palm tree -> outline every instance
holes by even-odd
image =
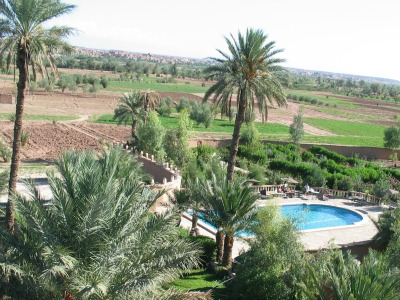
[[[19,226],[19,235],[13,235],[7,230],[0,231],[1,254],[0,259],[0,292],[14,299],[54,299],[62,297],[68,299],[163,299],[165,292],[161,287],[177,277],[180,272],[197,265],[199,252],[196,246],[187,240],[180,237],[176,225],[179,215],[175,210],[169,210],[161,215],[149,214],[149,209],[160,195],[146,188],[142,182],[142,172],[135,158],[121,150],[112,148],[98,156],[92,152],[72,152],[64,154],[57,165],[59,175],[49,177],[49,184],[53,195],[50,206],[44,206],[40,194],[31,186],[31,200],[18,196],[16,203],[16,216]],[[4,274],[8,276],[8,284],[4,279]]]
[[[375,299],[390,300],[398,299],[398,293],[400,286],[400,279],[398,272],[395,268],[391,268],[383,254],[371,251],[362,262],[351,256],[348,252],[334,251],[329,254],[328,259],[324,259],[322,266],[318,265],[316,270],[309,265],[308,270],[310,273],[311,282],[306,284],[300,284],[306,294],[308,299],[335,300],[351,300],[356,299],[371,300]]]
[[[120,104],[114,111],[114,115],[113,120],[117,120],[119,124],[125,123],[123,124],[131,123],[131,134],[134,141],[137,141],[137,137],[136,132],[138,123],[141,117],[144,116],[144,98],[141,96],[140,91],[135,91],[124,95],[120,97]]]
[[[144,93],[141,96],[143,99],[144,108],[143,123],[146,124],[147,117],[149,112],[155,110],[156,107],[159,106],[160,102],[160,95],[157,93],[152,91],[148,91]]]
[[[204,97],[205,102],[211,97],[216,105],[221,105],[222,112],[230,115],[230,110],[233,105],[233,95],[237,94],[237,112],[230,150],[230,156],[228,162],[227,180],[232,180],[239,140],[240,133],[240,129],[245,117],[246,111],[250,116],[257,105],[264,122],[267,118],[268,114],[268,104],[272,105],[275,103],[279,106],[286,105],[286,100],[280,83],[277,77],[278,73],[285,70],[278,64],[285,61],[274,56],[284,50],[279,49],[275,49],[275,41],[267,42],[268,36],[261,30],[248,29],[244,36],[239,32],[236,40],[231,34],[231,39],[225,38],[230,53],[227,53],[217,50],[224,58],[212,58],[217,64],[206,69],[209,78],[218,80],[217,82],[209,88]]]
[[[58,0],[0,0],[0,31],[2,34],[0,41],[0,57],[3,53],[8,52],[8,57],[15,58],[15,63],[19,73],[19,80],[17,84],[16,112],[15,117],[12,159],[11,164],[9,186],[9,195],[15,194],[19,165],[21,144],[20,139],[22,127],[22,119],[24,108],[25,94],[29,77],[29,66],[40,66],[42,70],[47,70],[44,63],[49,63],[52,70],[55,70],[53,53],[61,49],[72,49],[62,40],[73,32],[72,28],[60,26],[55,26],[48,29],[44,28],[43,24],[49,20],[70,12],[76,6],[62,3]],[[13,232],[14,227],[13,202],[8,200],[6,215],[6,223],[9,230]]]
[[[216,227],[221,229],[225,237],[224,239],[222,265],[229,266],[232,262],[232,253],[234,241],[234,236],[241,231],[251,228],[255,219],[257,212],[256,206],[254,204],[258,197],[251,187],[245,184],[244,180],[238,179],[231,181],[222,180],[214,175],[212,180],[207,181],[207,194],[205,198],[205,209],[203,213],[205,219]]]

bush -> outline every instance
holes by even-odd
[[[318,154],[318,155],[322,155],[328,158],[329,159],[331,159],[338,163],[341,163],[346,161],[347,160],[345,156],[339,154],[333,151],[331,151],[323,147],[314,145],[308,150],[311,152],[315,155]]]
[[[213,120],[213,116],[211,111],[210,104],[206,103],[194,103],[194,104],[191,111],[190,112],[190,119],[194,120],[197,124],[197,125],[204,124],[206,128],[209,128]]]
[[[181,97],[179,102],[176,106],[176,109],[178,113],[180,112],[184,109],[186,109],[188,113],[190,113],[194,104],[194,101],[187,99],[189,98]]]
[[[209,237],[200,235],[195,237],[190,236],[189,238],[199,244],[202,250],[202,254],[200,256],[200,260],[203,267],[207,265],[210,262],[215,260],[216,250],[216,244],[215,240]]]
[[[149,113],[149,115],[146,124],[141,124],[137,130],[138,144],[139,149],[145,153],[149,153],[149,155],[153,154],[156,158],[161,159],[165,156],[164,144],[164,140],[165,130],[158,118],[157,113],[153,111]]]
[[[10,148],[1,140],[0,141],[0,156],[3,160],[5,162],[9,162],[11,158],[12,154],[12,152]]]
[[[263,166],[256,164],[252,164],[249,169],[250,173],[248,175],[249,178],[252,179],[258,180],[260,185],[266,184],[265,183],[265,169]]]
[[[249,241],[251,247],[249,251],[242,255],[240,261],[240,265],[236,271],[236,276],[233,280],[232,287],[232,293],[228,299],[253,299],[258,300],[292,299],[296,299],[297,283],[303,281],[306,267],[307,258],[299,238],[299,234],[291,222],[287,219],[282,220],[278,218],[278,214],[273,206],[269,208],[261,210],[258,217],[259,225],[256,230],[256,238]]]
[[[386,196],[384,191],[391,188],[390,182],[390,178],[387,174],[383,173],[382,172],[378,179],[375,183],[372,190],[374,195],[384,198]]]
[[[103,76],[102,76],[100,80],[100,83],[101,85],[104,89],[108,87],[109,82],[107,78]]]
[[[172,98],[168,97],[164,98],[161,98],[159,107],[155,110],[159,113],[160,116],[169,116],[171,115],[173,110],[171,106],[173,101],[172,102]]]
[[[239,145],[238,151],[237,155],[240,157],[244,157],[251,161],[251,162],[258,163],[262,165],[266,164],[268,160],[266,153],[262,150],[258,150],[254,151],[255,150],[251,147],[250,147],[243,145]]]
[[[215,148],[208,145],[200,145],[195,148],[194,149],[195,155],[198,160],[208,161],[214,154],[217,150]]]
[[[30,132],[22,130],[21,133],[20,139],[21,141],[21,146],[24,147],[27,143],[29,139],[30,135]]]
[[[338,189],[341,190],[348,191],[352,190],[352,180],[351,178],[347,176],[344,176],[338,180],[337,185]]]
[[[255,126],[254,122],[249,122],[251,123],[247,123],[246,126],[243,131],[240,135],[240,142],[241,142],[247,145],[253,145],[258,143],[259,141],[259,133],[256,127]]]
[[[323,187],[325,186],[327,181],[326,181],[324,173],[317,165],[313,165],[312,167],[313,169],[310,175],[306,176],[304,179],[304,181],[308,184],[313,187]]]
[[[294,177],[303,177],[307,176],[312,175],[315,168],[313,164],[301,162],[303,163],[293,163],[289,161],[285,160],[274,159],[270,161],[269,165],[269,169],[279,171],[285,173],[290,174]]]
[[[301,156],[303,161],[308,162],[314,161],[313,160],[315,157],[312,153],[308,151],[304,151],[302,154],[302,156]]]

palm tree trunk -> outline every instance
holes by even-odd
[[[217,247],[216,260],[219,264],[220,262],[221,264],[223,256],[224,240],[224,234],[222,230],[218,230],[216,234],[216,243]]]
[[[229,233],[228,232],[225,236],[224,246],[224,250],[222,262],[222,265],[226,267],[230,266],[232,263],[232,252],[233,248],[234,238],[233,234]]]
[[[27,82],[27,70],[28,60],[26,51],[23,47],[19,47],[17,54],[17,66],[19,70],[19,80],[17,84],[18,90],[16,102],[16,110],[14,128],[13,150],[12,154],[10,174],[9,185],[9,190],[8,201],[6,211],[6,224],[8,229],[13,233],[14,229],[14,204],[11,199],[13,194],[15,194],[18,174],[19,168],[20,157],[21,141],[22,121],[24,106],[25,94]]]
[[[12,55],[11,51],[10,51],[7,57],[6,72],[6,74],[9,74],[10,67],[11,65]]]
[[[37,74],[34,61],[32,59],[31,64],[33,77],[33,81],[36,82],[37,82]]]
[[[227,178],[226,176],[227,181],[231,181],[233,177],[234,169],[236,160],[236,156],[238,151],[239,140],[240,136],[240,130],[244,119],[245,111],[245,106],[244,99],[242,99],[242,97],[238,95],[239,106],[238,111],[236,117],[234,130],[230,147],[230,154],[228,162],[227,173]],[[243,92],[239,94],[243,96]]]
[[[193,211],[192,220],[192,229],[196,228],[197,227],[198,219],[198,213],[195,211]]]
[[[132,119],[132,123],[131,132],[132,138],[136,139],[136,134],[137,124],[137,120],[133,118]]]

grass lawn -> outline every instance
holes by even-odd
[[[340,120],[336,120],[317,118],[304,118],[305,122],[314,126],[318,128],[326,130],[336,134],[348,136],[371,137],[378,137],[383,139],[384,133],[386,126],[378,124],[358,122],[344,121]]]
[[[108,86],[106,90],[113,91],[124,91],[136,89],[145,90],[151,90],[161,92],[166,92],[189,93],[203,93],[207,91],[208,87],[202,87],[201,85],[190,82],[187,84],[179,82],[175,83],[157,83],[155,78],[146,78],[146,82],[140,82],[110,81]]]
[[[198,270],[193,270],[184,275],[180,278],[174,281],[169,287],[182,291],[202,291],[206,292],[212,289],[214,299],[219,300],[226,299],[226,287],[222,284],[221,284],[219,279],[214,275],[209,273],[204,269],[196,269]]]
[[[78,118],[79,117],[71,116],[59,116],[39,115],[34,115],[24,114],[23,119],[26,120],[32,120],[39,121],[37,120],[54,121],[60,121],[73,120]],[[0,120],[9,120],[11,114],[1,113],[0,114]]]

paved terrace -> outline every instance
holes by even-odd
[[[258,200],[257,205],[271,205],[300,204],[314,204],[329,205],[348,209],[356,212],[363,216],[363,221],[359,222],[355,225],[351,225],[339,227],[334,227],[323,229],[306,230],[301,232],[301,240],[307,250],[316,250],[328,248],[332,243],[340,247],[360,245],[366,244],[370,242],[378,231],[372,220],[377,220],[382,211],[382,206],[367,204],[362,204],[346,199],[332,199],[325,201],[314,199],[305,200],[300,198],[282,198],[278,197],[271,200]],[[247,250],[249,247],[245,240],[238,238],[235,241],[233,254],[234,258],[242,252]],[[200,230],[200,234],[215,238],[215,230],[205,225],[201,225]],[[181,227],[191,228],[190,216],[186,215],[182,217]]]

